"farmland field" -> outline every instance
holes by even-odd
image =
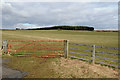
[[[100,46],[113,47],[118,48],[118,32],[103,32],[87,31],[74,31],[58,30],[3,30],[2,33],[2,40],[69,40],[70,43],[77,43],[91,45],[95,44],[96,45]],[[14,59],[13,57],[13,61],[16,63],[7,63],[11,66],[17,68],[17,64],[18,65],[16,60],[18,59],[19,60],[23,61],[24,59],[23,57],[23,60],[22,60],[18,58],[15,58],[15,62]],[[113,57],[115,56],[110,57],[112,56],[102,54],[101,56],[104,56],[109,58],[118,59],[118,57],[117,56]],[[116,53],[118,53],[118,51],[110,50],[104,50],[103,48],[103,51],[111,52]],[[111,63],[117,65],[117,63],[106,61],[105,60],[102,62],[106,62]],[[27,67],[23,66],[25,67],[25,69],[21,68],[22,67],[19,67],[21,70],[26,71]],[[83,53],[91,54],[92,53],[88,53],[83,51]],[[31,75],[27,76],[30,77],[31,77]],[[76,48],[78,47],[74,46],[72,47],[76,47]],[[68,53],[72,55],[74,54]],[[85,57],[83,58],[87,58],[89,57]],[[85,49],[87,49],[86,46]],[[50,63],[49,60],[48,63]],[[83,48],[85,47],[80,47]],[[100,50],[102,49],[97,49]],[[73,55],[76,56],[78,55]],[[81,57],[83,56],[78,56]],[[35,61],[37,60],[36,58]],[[47,62],[46,64],[48,65]],[[74,49],[73,51],[75,51]],[[20,63],[22,63],[21,61]]]
[[[47,31],[43,30],[17,30],[9,31],[5,30],[7,31],[2,31],[2,39],[5,40],[47,40],[45,39],[50,40],[50,39],[54,40],[59,39],[69,40],[69,42],[79,43],[84,44],[93,44],[101,46],[116,47],[118,47],[118,32],[100,32],[84,31],[68,31],[62,30],[64,31],[52,30],[47,30],[49,31],[45,30]]]

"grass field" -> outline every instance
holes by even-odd
[[[99,46],[114,47],[118,48],[118,32],[102,32],[86,31],[72,31],[58,30],[60,31],[56,30],[40,30],[42,31],[38,30],[13,30],[9,31],[6,30],[2,31],[2,40],[69,40],[69,42],[74,43],[86,44],[90,45],[89,44],[93,45],[94,44]],[[11,66],[15,68],[19,68],[20,70],[32,72],[32,71],[28,70],[32,68],[33,68],[33,66],[37,66],[39,65],[34,65],[30,67],[31,68],[28,68],[24,66],[22,68],[18,67],[21,66],[23,64],[25,65],[28,63],[23,63],[24,57],[23,60],[20,59],[22,58],[10,58],[13,59],[13,63],[7,63]],[[103,56],[110,58],[117,59],[119,58],[117,57],[115,57],[107,55],[100,55]],[[105,51],[118,53],[118,51],[110,50],[105,50]],[[48,63],[44,64],[44,66],[51,64],[49,60]],[[106,62],[112,63],[114,64],[118,64],[116,63],[103,60]],[[17,62],[20,62],[21,64],[18,64],[16,61],[17,59],[22,61],[19,61]],[[45,72],[43,68],[44,75],[45,74],[47,73],[47,71]],[[28,77],[32,77],[32,74],[28,76]],[[90,54],[92,53],[82,52],[85,53]],[[37,77],[41,75],[35,76],[34,74],[34,77]],[[51,59],[51,61],[54,60],[55,62],[55,59]],[[86,49],[88,48],[84,47],[86,48],[82,47],[82,48]],[[35,59],[34,61],[38,60],[39,59]],[[59,75],[55,76],[53,77],[59,77],[57,76]],[[89,48],[87,49],[91,49],[93,48]],[[83,58],[87,58],[89,57],[85,57]],[[29,61],[29,57],[27,60]],[[52,76],[50,75],[48,74],[48,76]],[[51,68],[50,66],[48,69]],[[74,55],[77,56],[79,55]],[[36,73],[38,72],[33,72]],[[99,50],[101,50],[100,48]],[[40,61],[42,61],[41,59]],[[23,69],[24,67],[25,69]],[[27,70],[25,70],[26,68]],[[46,77],[45,75],[44,77]],[[92,77],[91,75],[90,77]],[[54,74],[54,71],[53,72]]]
[[[117,47],[118,47],[118,32],[100,32],[84,31],[66,31],[50,30],[47,31],[43,30],[39,31],[41,30],[33,30],[35,31],[31,30],[14,30],[12,31],[2,31],[2,39],[5,40],[39,40],[54,39],[62,39],[69,40],[69,42],[79,43],[84,44],[93,44],[101,46]]]

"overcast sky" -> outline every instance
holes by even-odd
[[[79,2],[8,2],[10,3],[6,2],[8,3],[2,3],[2,28],[8,28],[10,29],[18,27],[25,28],[39,27],[57,25],[76,25],[81,26],[79,25],[87,26],[91,26],[95,28],[96,29],[118,29],[118,3],[116,2]]]

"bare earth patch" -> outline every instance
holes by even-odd
[[[59,75],[60,78],[118,78],[118,70],[115,70],[111,68],[104,66],[99,65],[97,64],[93,65],[83,61],[78,60],[74,60],[62,58],[58,59],[57,58],[56,62],[52,62],[52,64],[54,67],[54,69],[57,75]]]

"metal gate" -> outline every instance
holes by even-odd
[[[7,40],[6,43],[7,47],[8,48],[4,48],[8,51],[5,51],[12,56],[23,56],[28,57],[26,56],[37,57],[53,57],[64,56],[66,44],[66,40]],[[5,44],[5,41],[3,41],[4,42]]]

